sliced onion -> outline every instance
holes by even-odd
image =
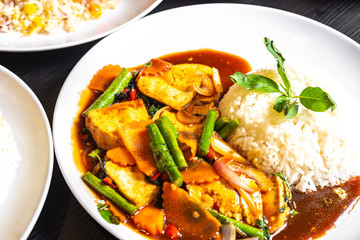
[[[246,178],[242,178],[230,169],[227,165],[222,162],[218,160],[216,160],[213,165],[214,168],[217,173],[227,181],[230,185],[236,189],[236,190],[241,189],[251,194],[259,190],[254,180]]]
[[[171,110],[171,107],[167,106],[166,106],[162,108],[157,111],[152,118],[153,122],[154,121],[161,117],[160,115],[166,110]]]
[[[211,103],[213,102],[204,105],[200,103],[200,104],[196,102],[193,102],[189,103],[185,109],[185,111],[189,112],[190,113],[205,116],[208,114],[209,110],[215,110],[214,103]]]
[[[238,162],[244,164],[249,165],[248,161],[245,159],[238,153],[227,143],[223,140],[214,136],[212,136],[211,139],[211,145],[215,151],[219,153],[224,156],[232,156],[236,162]]]
[[[254,179],[257,184],[262,192],[264,192],[269,191],[272,187],[272,182],[270,179],[265,173],[260,170],[247,165],[240,164],[236,162],[232,162],[226,165],[235,172],[245,174],[252,179]]]
[[[215,91],[219,93],[223,92],[222,84],[220,76],[218,69],[217,69],[213,67],[212,69],[213,71],[213,81],[215,89]]]
[[[220,240],[236,240],[236,227],[231,223],[225,223],[221,225],[221,231],[222,239]]]
[[[176,114],[176,116],[177,120],[184,124],[188,124],[186,125],[193,124],[197,124],[201,123],[203,118],[201,117],[196,116],[188,112],[183,110],[179,110]]]
[[[201,72],[198,73],[198,74],[201,78],[201,82],[199,83],[194,82],[193,86],[196,92],[197,92],[202,95],[207,96],[212,96],[214,93],[214,85],[212,80],[205,74]]]

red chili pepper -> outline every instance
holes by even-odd
[[[180,237],[180,233],[176,226],[172,223],[168,225],[165,230],[165,234],[168,238],[169,239],[174,240]]]
[[[136,99],[137,92],[135,88],[130,92],[130,100],[133,101]]]
[[[215,156],[215,151],[210,148],[209,148],[208,152],[206,156],[209,160],[214,160]]]
[[[150,179],[151,181],[155,181],[160,175],[162,173],[157,173],[157,174],[151,177]]]
[[[116,187],[113,183],[112,179],[110,178],[106,178],[102,179],[103,182],[107,184],[111,187],[115,189]]]
[[[219,207],[220,207],[218,203],[214,202],[213,208],[218,211],[219,211]]]

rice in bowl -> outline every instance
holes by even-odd
[[[330,79],[326,79],[326,85],[317,79],[307,77],[290,68],[286,68],[286,73],[291,83],[293,92],[297,95],[307,86],[319,86],[333,96],[338,105],[334,112],[328,111],[320,113],[309,110],[300,105],[298,114],[292,119],[285,118],[283,114],[273,110],[273,106],[279,94],[271,93],[265,93],[255,90],[250,91],[235,84],[229,90],[220,102],[219,107],[222,115],[232,119],[240,119],[241,125],[228,138],[229,142],[258,167],[268,173],[281,172],[296,189],[303,192],[316,190],[317,187],[331,186],[347,180],[351,177],[360,175],[360,149],[355,145],[359,132],[359,127],[353,120],[354,110],[358,115],[358,108],[353,101],[347,99],[349,95],[337,94],[341,92],[335,82],[329,82]],[[261,69],[251,72],[270,78],[279,83],[283,82],[274,66],[273,68]]]
[[[2,179],[2,184],[0,184],[0,207],[4,203],[8,196],[11,188],[13,185],[15,178],[17,169],[20,163],[20,156],[18,150],[17,144],[14,138],[9,125],[2,116],[0,111],[0,175]]]
[[[20,32],[27,35],[38,33],[49,33],[60,30],[71,32],[75,31],[76,25],[81,22],[97,18],[101,16],[104,10],[109,9],[113,9],[117,7],[119,0],[24,0],[5,0],[0,2],[0,33],[13,32]]]

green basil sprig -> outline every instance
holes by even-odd
[[[313,111],[320,112],[324,112],[330,108],[333,112],[337,105],[330,95],[318,87],[306,87],[298,96],[294,96],[291,90],[291,84],[285,73],[284,65],[285,59],[280,52],[274,45],[273,41],[266,37],[264,39],[264,43],[268,50],[274,57],[277,61],[277,70],[284,84],[278,84],[271,79],[261,75],[255,74],[245,74],[237,72],[230,76],[231,80],[238,85],[247,89],[247,90],[251,90],[255,89],[260,91],[269,93],[276,92],[280,94],[275,103],[273,109],[280,113],[283,112],[284,116],[290,119],[296,116],[299,108],[298,99],[303,106]]]

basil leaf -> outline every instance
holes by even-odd
[[[290,104],[286,104],[284,110],[284,114],[286,118],[291,119],[295,117],[297,115],[299,106],[299,105],[295,103],[297,102],[294,102]]]
[[[269,240],[271,239],[270,236],[268,225],[266,222],[259,219],[256,220],[257,225],[261,228],[264,233],[264,239]]]
[[[250,74],[246,75],[242,73],[238,72],[236,72],[236,73],[230,76],[231,80],[235,83],[242,87],[246,88],[248,90],[252,90],[254,89],[259,90],[265,92],[279,92],[279,88],[277,83],[271,79],[257,74]]]
[[[288,97],[284,95],[280,95],[277,99],[273,107],[273,109],[280,113],[282,112],[285,106],[288,102],[289,101]]]
[[[114,215],[109,209],[108,211],[108,206],[104,204],[98,204],[97,207],[100,214],[107,222],[112,223],[118,225],[120,222],[119,218]]]
[[[275,47],[273,41],[266,37],[264,39],[264,43],[268,50],[274,57],[277,61],[277,66],[278,72],[282,79],[284,83],[285,89],[286,87],[286,91],[290,96],[290,91],[291,87],[290,82],[287,77],[285,73],[284,65],[285,59],[282,55],[280,51]]]
[[[301,93],[299,97],[300,99],[300,103],[305,107],[313,111],[319,112],[323,112],[331,108],[332,111],[334,111],[336,107],[337,106],[335,102],[330,96],[330,95],[318,87],[306,87]]]

